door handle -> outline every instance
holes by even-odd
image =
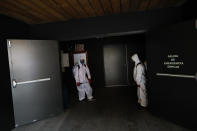
[[[160,73],[156,73],[157,76],[161,76],[172,77],[187,78],[188,78],[196,79],[197,81],[197,72],[195,75],[191,75],[179,74],[172,74]]]
[[[14,79],[12,82],[13,88],[16,88],[17,86],[18,85],[27,84],[40,82],[49,81],[52,79],[49,77],[47,78],[40,79],[32,80],[28,81],[18,82]]]
[[[17,84],[16,80],[13,80],[12,82],[13,88],[16,88]]]

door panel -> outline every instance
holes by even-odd
[[[62,111],[63,110],[62,103],[61,83],[60,74],[59,55],[58,48],[58,44],[56,41],[36,40],[8,40],[8,49],[10,69],[11,81],[15,80],[17,84],[15,89],[12,81],[12,91],[14,111],[15,121],[16,126],[22,125],[31,122],[39,120]],[[28,82],[26,83],[20,83],[22,82]]]
[[[126,46],[123,44],[106,44],[108,45],[104,45],[104,61],[105,79],[105,86],[117,86],[128,85],[127,76],[127,71],[126,50]]]

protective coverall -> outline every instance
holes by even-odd
[[[131,58],[135,63],[134,69],[133,72],[133,76],[134,80],[136,83],[138,87],[137,89],[138,103],[143,107],[147,107],[148,103],[147,97],[146,86],[145,70],[145,68],[143,64],[141,63],[139,58],[137,54],[134,54]]]
[[[76,83],[79,97],[79,101],[81,101],[85,99],[85,93],[87,96],[88,100],[92,100],[93,98],[92,93],[92,89],[89,83],[89,82],[91,79],[91,77],[89,69],[87,65],[85,64],[83,64],[79,61],[77,65],[74,66],[73,71],[74,76]]]

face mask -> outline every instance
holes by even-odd
[[[84,64],[86,62],[84,60],[80,60],[81,64]]]

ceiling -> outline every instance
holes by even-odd
[[[179,5],[184,0],[0,0],[0,14],[6,15],[13,18],[20,20],[28,24],[37,24],[54,22],[71,20],[72,19],[77,19],[91,17],[102,16],[107,15],[124,13],[128,12],[141,11],[153,9],[170,7]]]

